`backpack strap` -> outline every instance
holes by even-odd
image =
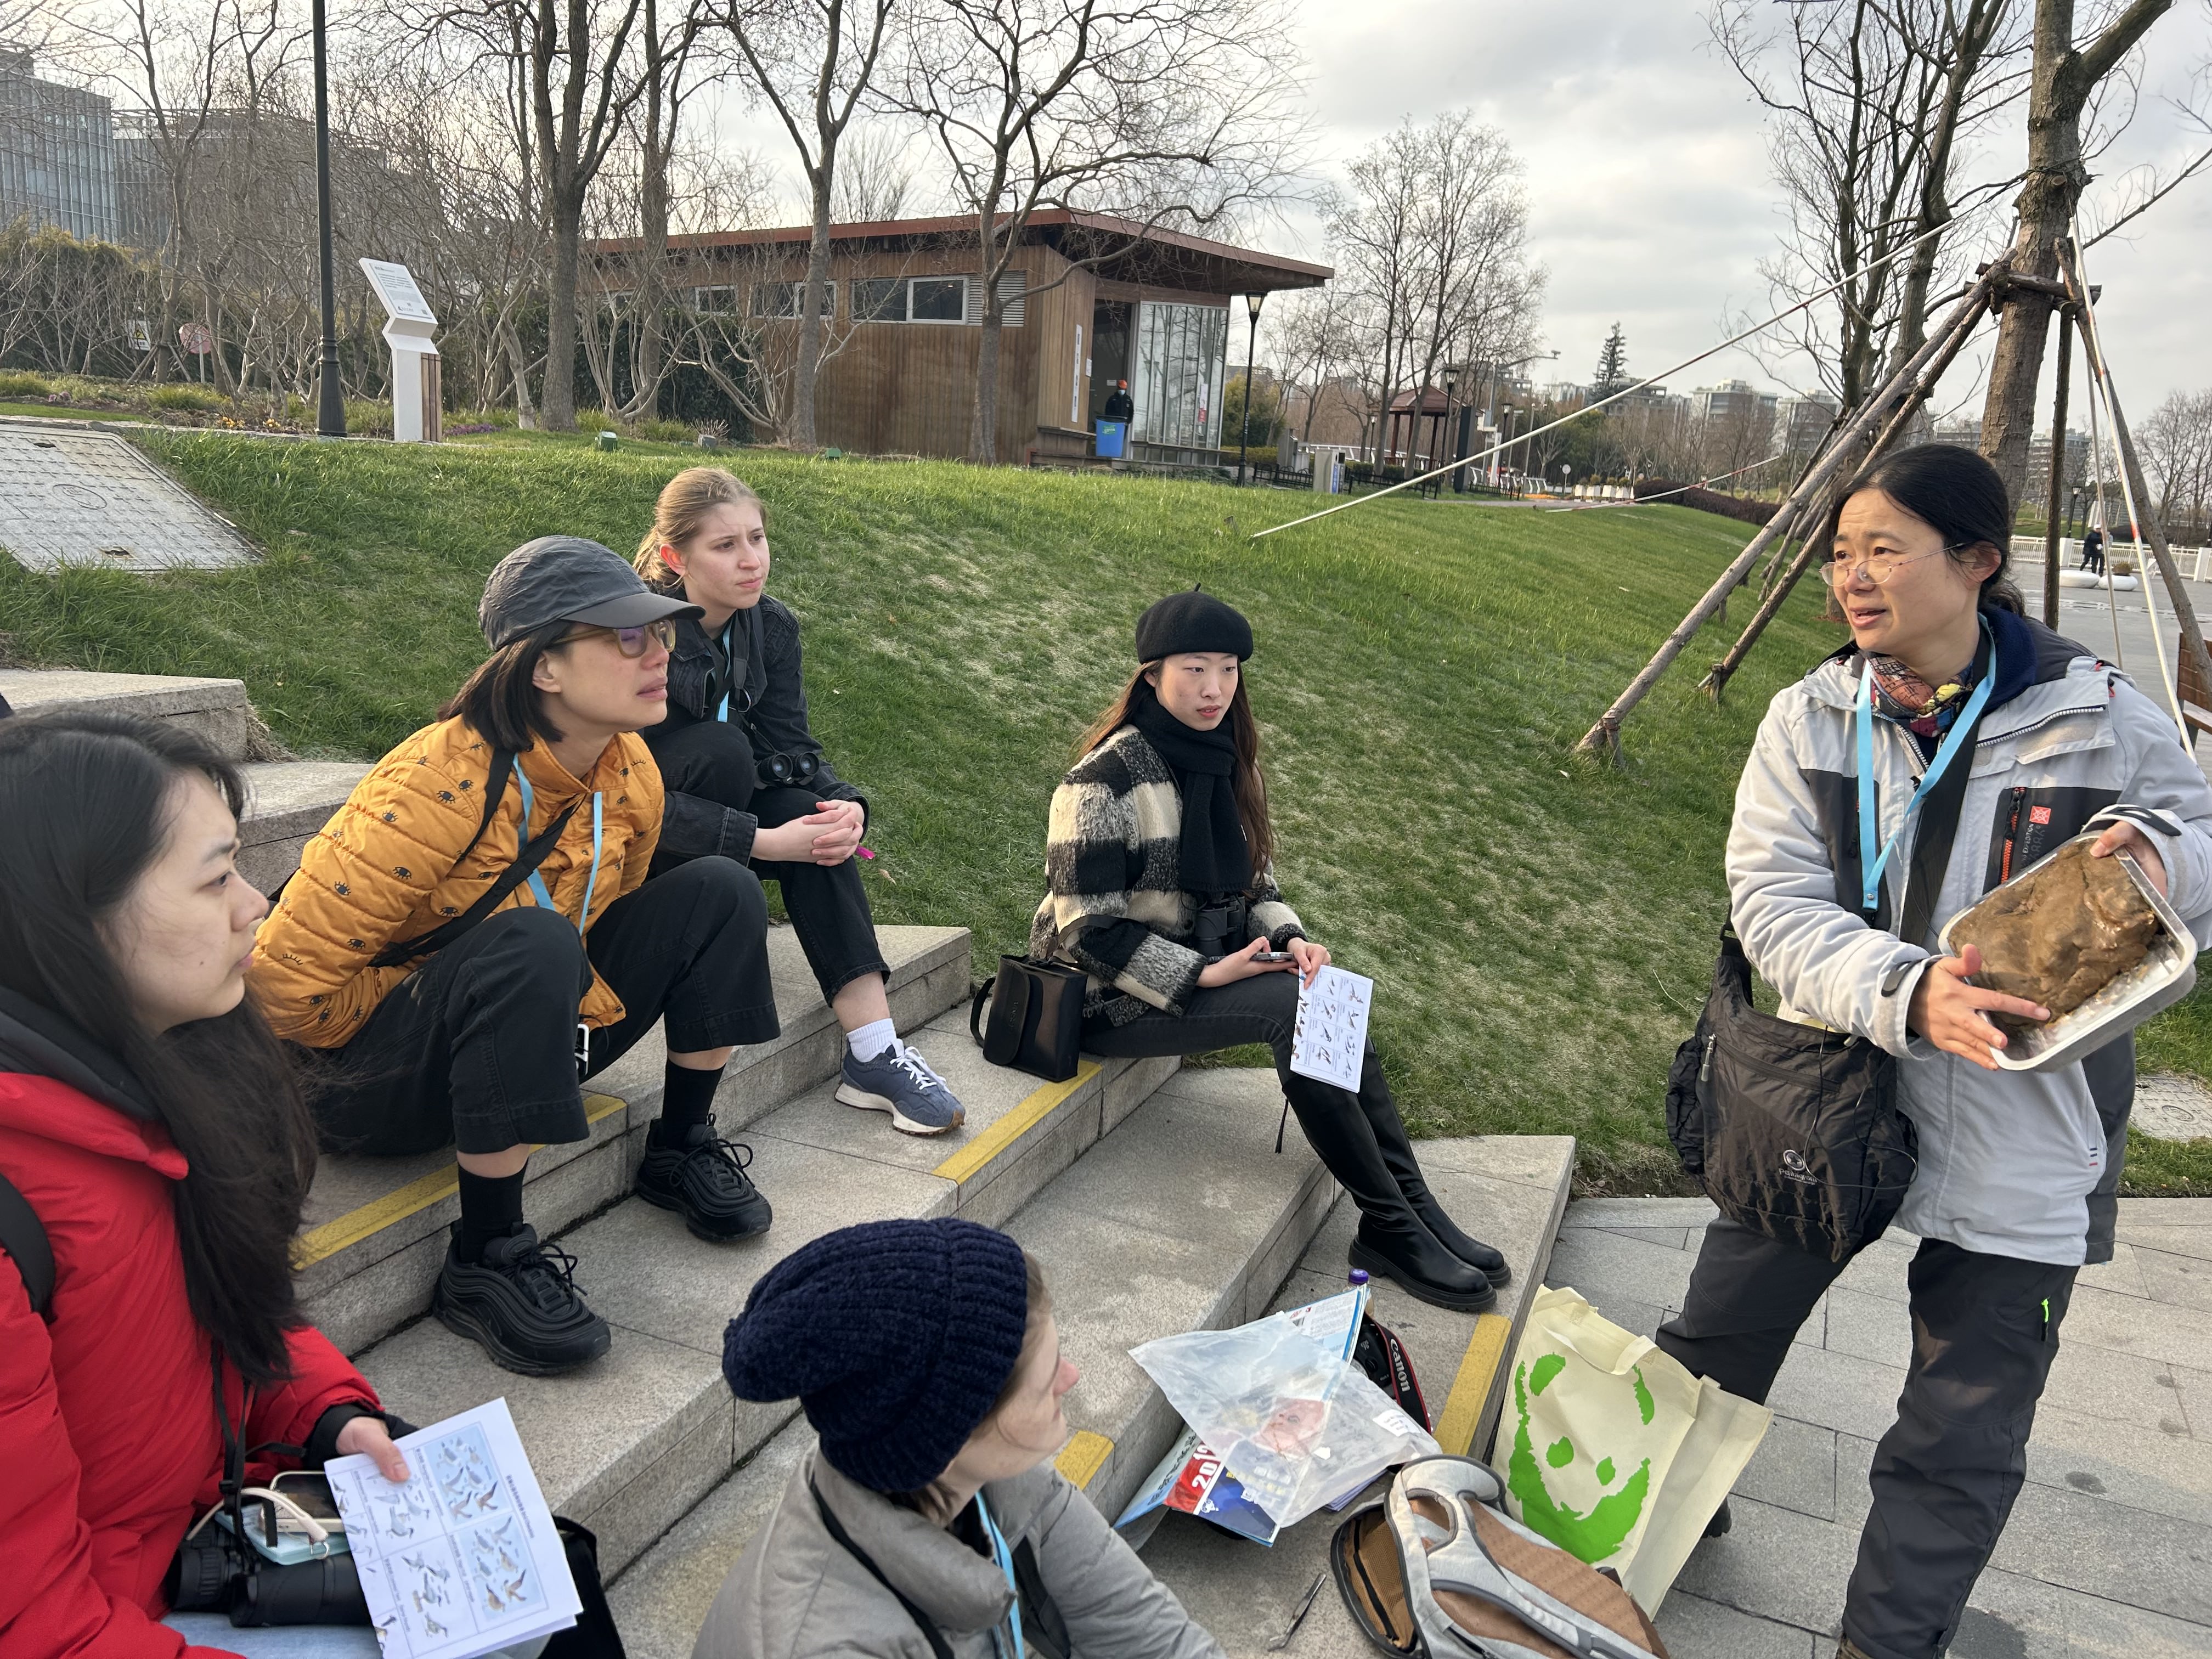
[[[517,758],[515,750],[495,750],[490,775],[487,781],[481,818],[475,832],[454,860],[456,867],[479,842],[490,826],[504,798],[507,780]],[[282,901],[283,896],[296,868],[276,888],[265,895],[273,910]],[[7,712],[3,701],[0,702],[0,714]],[[399,965],[379,963],[372,965]]]
[[[52,1322],[51,1302],[56,1279],[56,1266],[47,1231],[25,1197],[4,1175],[0,1175],[0,1248],[13,1260],[24,1282],[30,1305],[41,1318]]]
[[[371,959],[372,967],[399,967],[445,948],[471,931],[532,874],[556,846],[580,805],[578,801],[563,811],[547,829],[520,846],[515,859],[463,914],[425,933],[390,945]],[[513,751],[500,750],[494,757],[500,768],[488,784],[483,820],[459,857],[465,858],[486,831],[503,798],[505,780],[516,762]],[[519,834],[527,830],[526,823],[519,828]]]

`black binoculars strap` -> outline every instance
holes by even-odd
[[[0,1246],[15,1263],[24,1283],[29,1304],[34,1313],[51,1323],[50,1305],[57,1275],[49,1234],[26,1198],[4,1176],[0,1176]]]
[[[935,1659],[952,1659],[951,1650],[940,1632],[915,1604],[889,1580],[878,1565],[851,1540],[811,1479],[809,1486],[819,1514],[830,1537],[870,1573],[899,1603],[927,1640]]]
[[[370,959],[372,967],[399,967],[445,948],[476,927],[532,874],[555,847],[581,803],[572,802],[544,830],[520,847],[515,859],[465,912],[439,927],[415,937],[393,943]],[[460,856],[465,858],[488,827],[499,805],[507,770],[494,773],[495,787],[488,787],[483,821]],[[514,757],[503,750],[495,760],[505,760],[511,770]]]

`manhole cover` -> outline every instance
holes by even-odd
[[[0,422],[0,544],[26,568],[42,573],[72,565],[143,571],[229,568],[252,562],[256,556],[235,529],[211,513],[125,441],[112,434],[27,422]]]

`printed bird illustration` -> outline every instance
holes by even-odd
[[[507,1596],[511,1599],[522,1595],[526,1585],[526,1575],[519,1575],[506,1586]]]
[[[485,1589],[485,1603],[487,1611],[494,1614],[503,1613],[505,1609],[505,1604],[490,1587],[487,1586]]]
[[[435,1620],[426,1613],[423,1617],[423,1626],[426,1634],[434,1638],[441,1638],[448,1633],[447,1629]]]

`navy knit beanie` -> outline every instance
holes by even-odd
[[[959,1219],[876,1221],[834,1231],[805,1245],[763,1277],[726,1333],[722,1370],[735,1396],[769,1402],[798,1396],[830,1464],[864,1487],[881,1492],[916,1492],[940,1475],[997,1401],[1019,1360],[1028,1320],[1027,1269],[1021,1247],[1002,1232]]]
[[[1148,608],[1137,622],[1134,636],[1139,662],[1152,663],[1174,654],[1218,652],[1233,654],[1240,662],[1251,658],[1255,641],[1249,621],[1231,606],[1198,587],[1164,597]]]

